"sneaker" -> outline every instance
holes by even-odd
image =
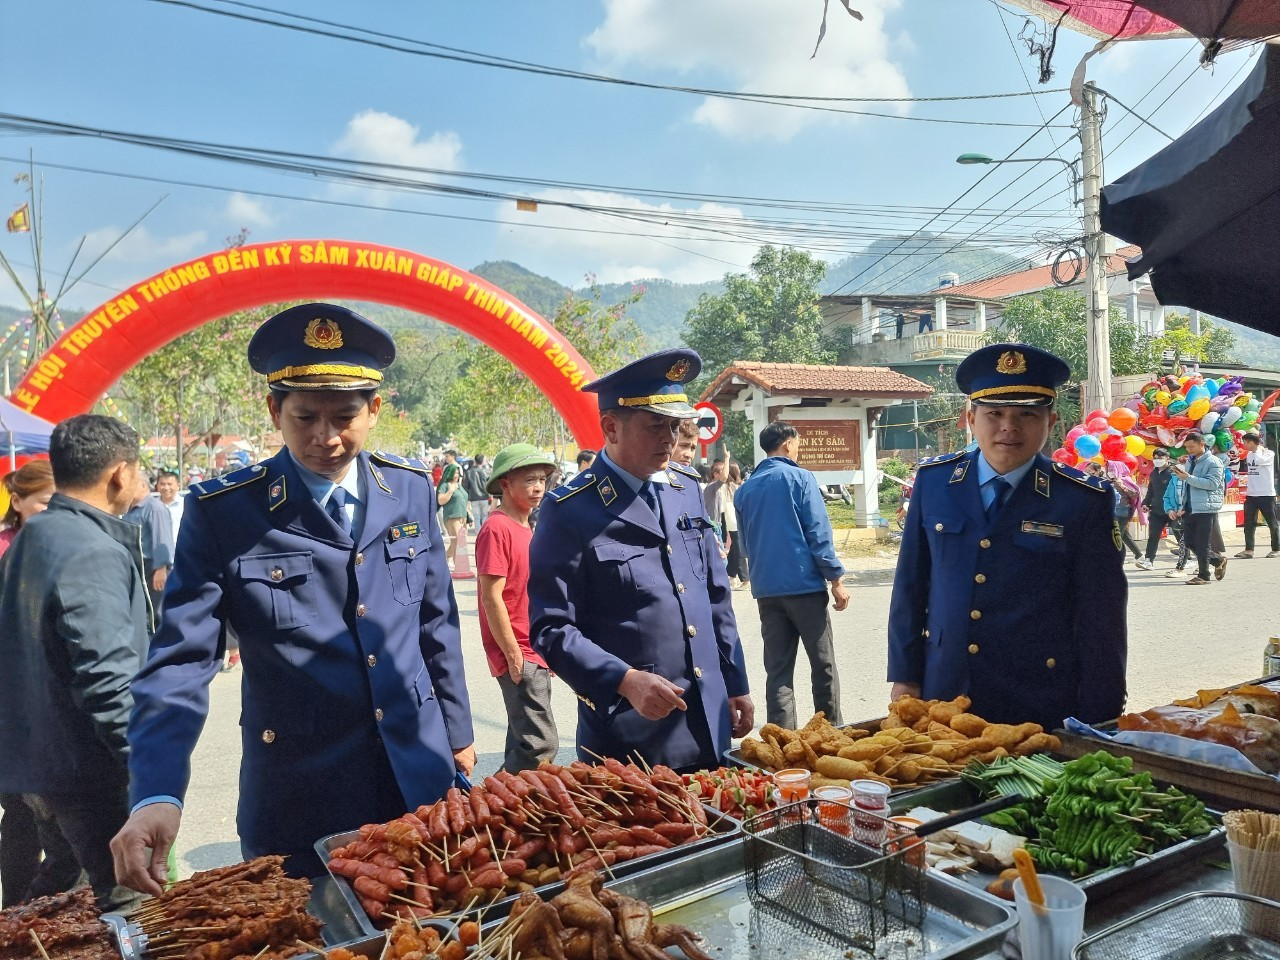
[[[1180,547],[1174,546],[1169,548],[1169,552],[1176,555],[1176,554],[1180,553]]]
[[[1269,552],[1266,556],[1266,558],[1273,558],[1280,557],[1280,551],[1274,550]]]
[[[221,672],[228,672],[235,668],[240,663],[240,654],[238,650],[233,651],[229,651],[225,657]]]
[[[1185,574],[1183,568],[1178,568],[1176,567],[1166,572],[1164,576],[1167,578],[1177,578]]]
[[[1185,582],[1188,585],[1205,585],[1210,583],[1211,581],[1200,578],[1198,575]]]
[[[1220,559],[1215,568],[1214,575],[1217,580],[1222,580],[1225,576],[1228,559],[1224,556],[1220,558]]]
[[[1135,561],[1135,566],[1140,569],[1151,571],[1154,567],[1153,561],[1148,559],[1142,558]]]
[[[1253,551],[1246,549],[1234,555],[1236,559],[1252,559],[1254,555]]]

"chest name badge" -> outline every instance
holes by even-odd
[[[403,538],[419,537],[421,532],[420,523],[415,521],[394,526],[390,528],[389,535],[390,539],[394,541]]]
[[[1062,525],[1030,521],[1023,521],[1021,525],[1021,531],[1025,533],[1041,535],[1059,538],[1064,536],[1064,528]]]

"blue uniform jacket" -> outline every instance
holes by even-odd
[[[1040,455],[991,523],[986,520],[977,477],[977,451],[934,458],[920,463],[894,581],[889,624],[889,681],[921,684],[924,698],[948,700],[965,693],[973,700],[971,711],[993,722],[1037,722],[1052,730],[1072,714],[1087,723],[1111,720],[1121,712],[1126,697],[1127,591],[1120,534],[1113,520],[1111,487]]]
[[[716,766],[732,735],[727,698],[748,694],[748,681],[731,602],[728,580],[694,475],[673,464],[669,471],[670,484],[656,484],[663,514],[661,526],[648,506],[599,458],[592,468],[546,496],[532,543],[529,587],[532,645],[579,696],[577,742],[581,758],[591,760],[591,752],[621,759],[638,752],[649,764],[663,763],[678,769],[693,766]],[[684,688],[688,712],[675,711],[656,723],[642,718],[616,690],[630,667],[654,672]]]
[[[154,796],[183,798],[191,775],[190,758],[208,711],[208,685],[221,666],[226,623],[238,634],[242,655],[242,758],[238,824],[244,855],[288,854],[293,872],[319,871],[310,849],[317,838],[380,818],[379,777],[386,768],[379,737],[398,788],[410,810],[440,798],[455,776],[452,752],[473,742],[456,603],[436,521],[435,498],[429,473],[402,459],[361,453],[354,467],[365,473],[367,509],[357,545],[319,506],[284,451],[262,464],[191,487],[167,589],[162,620],[146,664],[132,684],[135,707],[129,727],[132,802]]]

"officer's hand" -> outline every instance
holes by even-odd
[[[754,704],[749,694],[737,697],[731,697],[728,701],[732,726],[731,731],[733,737],[744,737],[754,728]]]
[[[509,654],[507,658],[509,676],[513,683],[520,684],[522,680],[522,674],[524,662],[521,652],[516,652],[514,660]]]
[[[842,611],[847,608],[849,602],[850,596],[846,587],[844,586],[843,581],[838,579],[830,582],[833,604],[835,611]]]
[[[162,591],[167,581],[168,567],[157,567],[153,574],[152,585],[152,589],[156,591]]]
[[[169,802],[158,802],[142,807],[132,814],[110,844],[117,883],[143,893],[159,897],[168,879],[168,854],[177,834],[181,818],[181,809]]]
[[[476,763],[476,757],[474,745],[470,745],[454,752],[455,767],[466,776],[470,776]]]
[[[644,671],[629,668],[618,688],[618,694],[628,700],[636,711],[644,718],[653,721],[662,720],[674,710],[686,711],[687,707],[682,698],[683,688],[660,676]]]
[[[892,703],[905,696],[920,698],[922,690],[919,684],[909,683],[894,682],[891,687],[890,699]]]

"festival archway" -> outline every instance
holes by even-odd
[[[595,376],[589,364],[545,319],[504,291],[481,278],[442,261],[402,249],[364,242],[328,239],[305,239],[247,245],[202,256],[150,277],[102,304],[59,338],[10,395],[15,404],[53,423],[90,409],[124,373],[154,351],[201,324],[239,310],[281,301],[311,298],[356,299],[405,308],[437,318],[491,346],[531,379],[565,420],[579,447],[599,448],[602,441],[595,398],[579,389]]]

